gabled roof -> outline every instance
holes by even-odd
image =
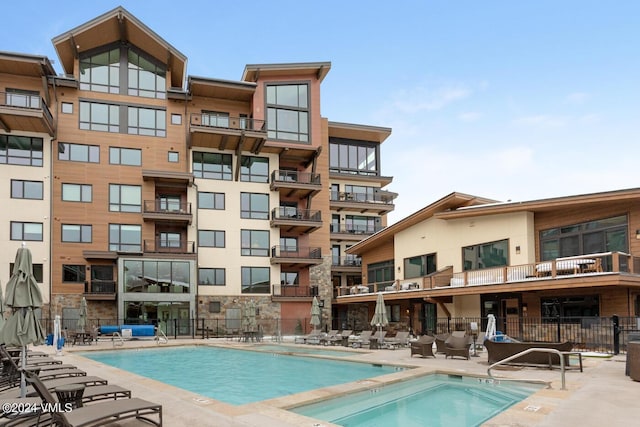
[[[494,200],[466,194],[462,193],[453,192],[390,226],[385,228],[352,246],[345,251],[350,254],[360,254],[389,240],[393,240],[395,234],[428,219],[437,215],[438,213],[452,211],[463,207],[499,203]]]
[[[311,63],[291,63],[269,64],[250,64],[246,65],[242,77],[243,81],[255,82],[259,79],[265,77],[275,77],[287,75],[313,75],[321,82],[328,73],[331,67],[331,62],[313,62]]]
[[[74,61],[82,52],[119,41],[128,42],[149,54],[165,65],[171,72],[171,87],[182,87],[186,73],[186,56],[180,52],[122,7],[120,6],[108,12],[60,35],[51,39],[66,74],[73,74]]]
[[[55,71],[49,59],[45,56],[0,51],[0,73],[12,74],[17,75],[34,77],[55,76]]]

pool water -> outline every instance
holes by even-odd
[[[389,385],[292,409],[296,413],[326,421],[346,427],[401,426],[405,427],[430,426],[463,427],[478,426],[538,390],[541,386],[507,383],[502,384],[497,381],[453,375],[434,374],[423,377]]]
[[[332,349],[320,346],[299,346],[267,344],[253,346],[253,349],[261,351],[280,353],[302,354],[327,356],[336,357],[343,357],[352,356],[355,354],[349,351]]]
[[[332,360],[282,354],[240,350],[203,346],[90,352],[81,353],[84,357],[224,402],[237,405],[260,401],[310,390],[364,379],[399,371],[405,369],[391,366]]]

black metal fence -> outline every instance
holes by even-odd
[[[640,332],[640,317],[511,317],[505,318],[496,318],[496,330],[519,341],[542,342],[558,342],[569,341],[573,343],[575,350],[617,354],[626,351],[629,332]],[[152,324],[162,330],[170,338],[228,338],[239,337],[244,330],[241,318],[221,318],[219,319],[170,319],[160,322],[142,322],[147,324]],[[262,335],[276,337],[308,334],[312,329],[310,318],[282,319],[263,319],[257,318],[257,328]],[[477,324],[480,341],[484,335],[489,320],[485,317],[461,317],[457,318],[439,318],[434,320],[424,319],[426,333],[433,334],[464,330],[471,334],[472,323]],[[128,319],[87,319],[87,328],[142,323]],[[62,319],[62,329],[76,330],[76,319]],[[49,334],[53,329],[53,320],[43,318],[42,325]],[[326,330],[329,326],[322,324],[321,329]]]

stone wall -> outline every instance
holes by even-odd
[[[331,271],[332,261],[331,256],[323,256],[323,263],[310,268],[310,286],[314,286],[318,287],[318,299],[324,301],[324,307],[322,307],[322,325],[331,325],[331,321],[332,307],[331,303],[333,296],[333,291],[331,279]]]

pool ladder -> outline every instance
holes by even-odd
[[[156,333],[155,340],[156,340],[158,345],[161,344],[166,344],[168,343],[168,339],[164,332],[160,329],[158,328]]]
[[[546,383],[547,388],[551,388],[551,382],[549,381],[536,380],[501,378],[495,378],[491,373],[491,369],[498,366],[509,362],[521,356],[534,352],[551,353],[559,355],[560,365],[562,390],[566,390],[565,371],[566,373],[565,360],[563,356],[574,354],[577,352],[566,352],[555,349],[545,348],[529,348],[514,355],[510,356],[491,365],[487,370],[487,374],[492,380],[507,381],[522,381],[527,382]]]

